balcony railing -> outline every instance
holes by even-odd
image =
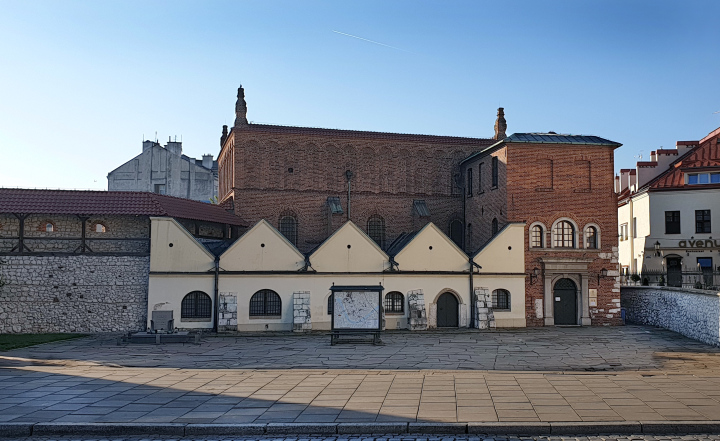
[[[644,270],[638,273],[625,273],[621,274],[620,278],[622,286],[662,286],[690,288],[709,290],[716,290],[720,289],[720,270],[708,268],[696,269],[683,268],[675,270]]]

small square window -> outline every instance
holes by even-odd
[[[713,185],[714,184],[720,183],[720,173],[714,173],[710,175],[710,181]]]
[[[698,184],[698,175],[696,174],[692,174],[694,175],[688,175],[688,184],[692,185],[697,184]]]
[[[155,184],[154,187],[154,193],[165,195],[166,193],[166,185],[164,184]]]

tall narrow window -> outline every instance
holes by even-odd
[[[591,249],[598,249],[597,240],[597,230],[594,226],[590,226],[586,228],[585,232],[586,248]]]
[[[478,187],[478,193],[482,193],[483,191],[482,178],[482,173],[483,163],[480,163],[478,167],[478,173],[477,177]]]
[[[711,210],[695,210],[696,222],[696,233],[711,233],[711,216],[710,214]]]
[[[280,233],[284,235],[293,245],[297,246],[297,219],[293,216],[288,215],[280,218],[279,227]]]
[[[205,293],[201,291],[193,291],[186,295],[181,302],[181,319],[185,318],[206,319],[210,319],[212,312],[212,302],[209,296]]]
[[[637,238],[638,237],[637,228],[637,218],[635,217],[633,217],[632,228],[632,234],[633,238]]]
[[[665,211],[665,234],[680,234],[681,232],[680,215],[680,211]]]
[[[467,196],[472,198],[473,194],[473,169],[468,167],[467,172]]]
[[[384,219],[377,215],[372,215],[368,221],[367,232],[368,230],[368,236],[372,239],[382,248],[385,244],[385,226]]]
[[[544,238],[544,232],[542,226],[538,225],[534,225],[531,230],[531,248],[543,248]]]
[[[492,221],[492,234],[493,236],[497,234],[498,232],[498,222],[497,218],[494,218]]]
[[[281,316],[281,300],[278,294],[271,290],[264,289],[257,292],[250,298],[249,313],[250,316]]]
[[[396,291],[390,292],[385,296],[384,308],[386,313],[395,313],[395,314],[404,312],[404,297],[402,293]]]
[[[559,221],[555,226],[553,233],[554,240],[553,243],[553,247],[568,248],[575,248],[575,243],[574,236],[575,238],[574,226],[570,222],[566,221]]]
[[[499,166],[497,157],[493,157],[492,160],[492,186],[494,187],[498,187],[499,183],[499,175],[498,168]]]
[[[463,225],[461,221],[456,219],[451,222],[450,227],[450,238],[457,246],[462,248],[463,236]]]

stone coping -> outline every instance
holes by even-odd
[[[278,435],[301,434],[319,435],[342,434],[439,434],[538,435],[641,434],[685,434],[694,433],[715,434],[720,433],[720,421],[625,421],[623,422],[498,422],[476,423],[415,423],[411,422],[331,423],[208,424],[176,423],[51,423],[0,423],[0,437],[54,436],[87,435],[110,436],[147,435],[190,436],[221,435]]]
[[[720,297],[720,292],[711,290],[703,290],[691,288],[684,288],[661,286],[645,286],[640,285],[636,286],[621,286],[621,290],[626,289],[656,290],[688,294],[702,295],[716,297]]]

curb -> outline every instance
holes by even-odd
[[[326,423],[208,424],[174,423],[0,423],[0,438],[12,437],[86,435],[118,436],[139,435],[197,436],[214,435],[288,435],[301,434],[326,435],[345,434],[349,435],[372,434],[438,434],[537,435],[583,435],[612,434],[619,435],[642,434],[690,434],[695,433],[720,434],[720,421],[648,421],[646,422],[497,422],[475,423],[388,422]]]

